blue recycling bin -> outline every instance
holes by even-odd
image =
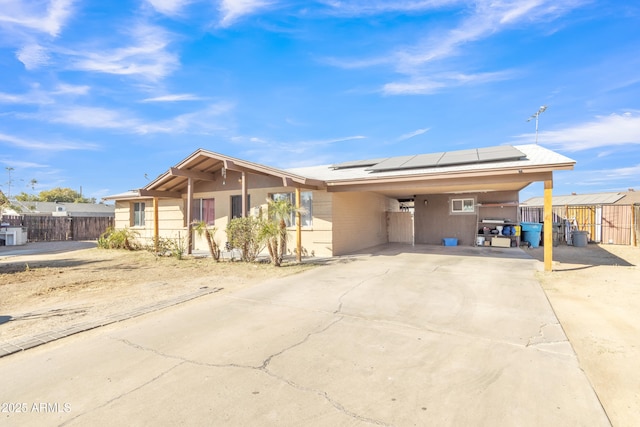
[[[530,246],[534,248],[539,247],[541,239],[541,235],[543,223],[522,222],[521,225],[522,229],[523,241],[529,242]]]

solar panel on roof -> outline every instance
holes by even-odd
[[[479,160],[485,162],[490,161],[518,159],[526,156],[523,153],[512,146],[499,146],[497,147],[491,147],[478,149],[478,154]]]
[[[445,153],[441,152],[439,153],[425,154],[417,155],[408,161],[403,165],[403,168],[414,168],[431,167],[436,166],[441,158]]]
[[[375,165],[385,160],[385,157],[380,159],[361,160],[357,161],[350,161],[332,165],[331,168],[334,169],[342,169],[362,167],[366,167]]]
[[[373,166],[370,170],[375,171],[392,170],[401,169],[405,169],[403,166],[404,164],[416,156],[401,156],[389,158]]]
[[[412,156],[402,156],[389,158],[384,160],[379,163],[371,165],[367,170],[375,172],[425,168],[482,163],[509,160],[517,160],[526,157],[526,155],[512,146],[497,146],[477,149],[460,150],[440,153],[425,154]]]
[[[436,166],[444,166],[461,164],[476,163],[478,160],[478,155],[477,150],[459,150],[461,151],[446,152],[442,157]]]

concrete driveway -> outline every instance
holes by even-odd
[[[0,401],[3,405],[0,420],[12,425],[208,425],[242,426],[491,425],[539,426],[544,425],[610,425],[534,275],[537,262],[518,249],[417,246],[387,246],[369,254],[344,258],[296,276],[267,282],[226,295],[212,295],[132,320],[75,336],[0,359]]]

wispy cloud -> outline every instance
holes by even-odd
[[[17,169],[25,169],[46,168],[50,166],[45,164],[39,163],[26,161],[16,160],[12,158],[8,158],[0,158],[0,163],[8,165]]]
[[[412,12],[437,9],[448,5],[463,3],[465,0],[402,0],[398,1],[380,0],[347,0],[343,1],[335,0],[320,0],[320,3],[330,8],[333,13],[340,15],[354,16],[395,12]]]
[[[179,115],[171,119],[157,122],[140,124],[134,127],[134,131],[139,134],[156,133],[179,134],[187,133],[196,134],[210,134],[226,130],[229,126],[228,113],[232,111],[234,107],[233,103],[223,102],[210,105],[204,109],[190,113]]]
[[[27,113],[15,114],[15,118],[27,120],[36,120],[82,128],[112,130],[129,134],[151,134],[155,133],[178,134],[190,133],[195,134],[208,134],[227,129],[230,121],[227,115],[234,107],[232,103],[224,102],[210,105],[203,109],[193,112],[176,116],[167,120],[153,121],[146,121],[131,111],[88,106],[69,105],[65,106],[57,105],[55,109],[46,109],[38,113]]]
[[[538,141],[542,144],[564,151],[573,152],[619,145],[640,144],[640,114],[628,112],[623,114],[613,114],[606,116],[598,116],[593,121],[552,131],[543,131],[538,133]],[[528,142],[535,142],[535,134],[524,134],[517,137]]]
[[[429,131],[431,129],[427,128],[422,128],[424,129],[418,129],[412,132],[402,135],[397,138],[397,142],[407,140],[412,138],[423,134]]]
[[[40,90],[36,86],[35,88],[26,93],[21,94],[17,94],[5,93],[0,92],[0,104],[6,104],[39,105],[43,105],[50,104],[54,102],[51,96],[45,91]]]
[[[0,104],[12,104],[35,105],[47,105],[55,102],[55,98],[70,95],[74,96],[87,94],[90,90],[90,87],[85,85],[78,85],[60,84],[50,90],[45,90],[40,88],[40,85],[34,85],[33,89],[25,93],[21,94],[0,93]]]
[[[85,95],[89,93],[92,87],[85,85],[74,85],[61,83],[57,85],[55,89],[50,94],[57,95]]]
[[[202,100],[203,98],[193,94],[168,94],[170,95],[165,95],[151,98],[147,98],[139,101],[143,103],[164,102],[170,102],[191,101],[195,101]]]
[[[120,111],[97,107],[75,106],[63,106],[34,115],[24,115],[20,118],[34,118],[49,121],[49,122],[95,129],[134,129],[141,125],[140,121],[127,112]]]
[[[460,73],[445,73],[435,74],[429,77],[415,77],[403,82],[393,82],[385,84],[382,88],[382,93],[389,95],[394,95],[429,94],[433,94],[446,87],[455,87],[467,85],[482,84],[509,79],[516,73],[514,71],[506,70],[505,71],[470,74]]]
[[[44,65],[48,64],[50,58],[49,54],[47,50],[41,46],[37,44],[30,44],[23,47],[17,51],[16,56],[19,61],[22,62],[27,70],[31,70],[36,69]]]
[[[275,1],[259,0],[221,0],[219,7],[222,17],[219,23],[220,27],[229,27],[244,15],[252,14],[259,10],[271,5],[275,3]]]
[[[337,10],[353,14],[380,13],[395,11],[427,12],[454,6],[460,10],[461,19],[449,28],[430,29],[412,46],[398,48],[381,56],[367,58],[343,59],[330,58],[324,61],[331,65],[347,68],[360,68],[385,65],[393,67],[397,73],[409,77],[404,81],[394,81],[383,85],[381,92],[389,95],[412,94],[432,94],[446,87],[453,87],[475,83],[479,84],[512,78],[515,72],[510,70],[493,72],[466,72],[458,70],[465,68],[464,63],[455,65],[456,71],[442,71],[451,66],[444,61],[462,56],[466,47],[471,44],[508,30],[538,23],[552,21],[585,3],[590,0],[455,0],[409,1],[389,2],[361,0],[357,1],[327,1],[323,2]]]
[[[165,30],[159,27],[145,24],[137,24],[128,35],[131,41],[129,46],[114,48],[99,48],[94,46],[86,50],[67,52],[73,58],[69,67],[78,70],[120,75],[133,75],[144,79],[157,80],[164,78],[176,69],[179,65],[179,60],[177,55],[168,51],[168,47],[171,42],[171,37]]]
[[[5,0],[0,3],[2,6],[0,9],[0,25],[5,26],[19,26],[37,32],[44,32],[54,37],[58,36],[72,13],[75,0],[57,0],[30,2],[22,0]]]
[[[237,144],[249,143],[249,148],[243,151],[243,156],[258,162],[276,167],[291,168],[310,166],[316,166],[324,163],[328,164],[336,161],[336,150],[326,148],[336,144],[343,144],[352,141],[364,140],[368,137],[360,135],[355,135],[351,136],[312,140],[305,140],[290,142],[273,141],[265,138],[257,137],[236,137],[231,139]]]
[[[172,16],[179,15],[182,11],[188,4],[192,3],[192,0],[146,0],[156,11],[160,13],[168,16]]]
[[[429,62],[450,57],[459,54],[461,48],[469,43],[481,40],[495,34],[522,24],[530,24],[535,22],[552,20],[583,4],[585,0],[482,0],[468,3],[473,6],[467,10],[467,16],[456,26],[444,31],[437,31],[412,48],[399,50],[396,54],[394,59],[399,61],[398,70],[412,70],[416,67]]]
[[[46,151],[53,152],[75,150],[93,150],[97,148],[94,144],[79,143],[57,140],[42,140],[26,139],[0,133],[0,142],[15,147],[25,149]]]
[[[614,179],[628,178],[632,178],[638,181],[640,174],[640,164],[635,165],[635,166],[619,168],[615,168],[608,170],[601,171],[604,176]],[[593,173],[598,173],[597,171]]]
[[[35,103],[29,96],[4,93],[0,93],[0,103],[9,104],[22,104]]]

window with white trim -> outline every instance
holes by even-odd
[[[204,222],[208,225],[213,225],[215,222],[215,199],[211,198],[207,199],[202,198],[193,200],[192,215],[192,222]]]
[[[132,226],[137,226],[141,227],[145,226],[145,206],[146,206],[144,202],[133,202],[133,211]]]
[[[475,213],[475,198],[452,198],[450,201],[450,212],[453,214],[471,214]]]
[[[301,220],[301,226],[306,227],[311,227],[312,223],[313,213],[312,209],[313,205],[313,192],[300,192]],[[296,204],[295,192],[289,192],[287,193],[275,193],[271,195],[271,200],[288,200],[295,208]],[[291,216],[287,220],[287,226],[296,226],[296,213],[292,212]]]

